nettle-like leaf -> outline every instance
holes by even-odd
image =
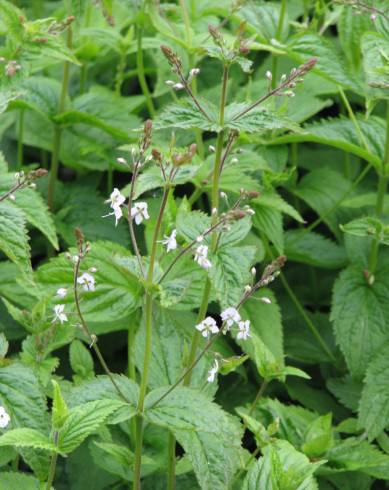
[[[349,438],[337,443],[332,449],[327,452],[326,457],[328,461],[326,468],[330,469],[335,473],[349,471],[359,471],[376,478],[385,480],[389,480],[389,456],[380,451],[377,447],[359,438]]]
[[[58,384],[55,380],[52,380],[53,388],[53,394],[52,417],[52,427],[56,430],[61,429],[69,414],[67,406],[62,396],[60,388]]]
[[[29,188],[17,190],[15,201],[7,200],[7,204],[18,209],[23,212],[26,221],[43,233],[53,246],[56,249],[58,249],[58,242],[54,223],[46,204],[41,196],[36,190]],[[0,195],[6,193],[15,183],[14,175],[0,172]]]
[[[97,430],[104,421],[112,414],[116,411],[126,406],[126,404],[117,400],[106,399],[93,401],[73,408],[69,413],[59,432],[58,443],[58,452],[68,454],[78,447],[87,437]]]
[[[369,285],[360,268],[356,267],[349,267],[341,273],[335,283],[332,304],[331,319],[334,323],[334,329],[336,340],[344,355],[351,374],[357,378],[363,377],[369,364],[379,349],[389,338],[388,320],[389,316],[389,307],[387,299],[389,293],[388,274],[387,268],[378,269],[373,285]]]
[[[250,280],[250,269],[255,261],[256,247],[252,246],[248,246],[232,247],[227,246],[218,248],[216,252],[209,255],[212,265],[208,272],[213,287],[216,293],[216,296],[223,308],[237,304],[242,297],[243,293],[244,287]]]
[[[290,57],[300,62],[305,62],[313,57],[317,58],[317,62],[314,68],[315,72],[332,81],[348,89],[353,90],[358,93],[362,90],[361,82],[347,69],[347,65],[341,53],[330,39],[324,37],[316,34],[306,34],[302,36],[297,36],[289,45],[288,50]]]
[[[359,427],[365,430],[370,441],[376,438],[389,424],[389,396],[388,379],[389,375],[387,349],[389,344],[385,344],[372,360],[367,369],[359,407]]]
[[[349,234],[360,237],[373,237],[381,243],[389,246],[389,226],[385,225],[381,220],[375,217],[361,217],[363,218],[358,218],[346,224],[341,226],[342,231]]]
[[[56,450],[56,446],[50,441],[49,437],[43,434],[36,430],[27,428],[20,428],[8,431],[0,437],[0,446],[9,446],[25,448],[41,449],[43,450],[52,452]]]
[[[153,391],[147,396],[145,404],[145,418],[152,423],[171,430],[185,450],[192,465],[201,488],[205,490],[217,489],[224,490],[232,481],[233,476],[240,464],[240,459],[242,455],[242,450],[240,445],[241,435],[241,429],[237,419],[226,413],[217,405],[210,401],[201,393],[190,388],[178,387],[155,407],[151,406],[167,389],[161,388]]]
[[[42,490],[42,486],[40,481],[32,476],[25,473],[7,472],[3,471],[1,475],[0,490],[20,490],[21,488],[24,490]]]
[[[305,435],[305,440],[301,450],[311,459],[314,458],[319,458],[325,456],[326,452],[333,446],[333,442],[332,415],[330,412],[329,414],[319,417],[312,422],[310,424]]]
[[[23,272],[27,273],[31,273],[30,253],[29,240],[26,228],[26,220],[23,212],[8,202],[0,202],[0,249],[7,257],[18,265]]]
[[[308,232],[304,230],[289,230],[285,232],[285,253],[289,261],[293,261],[326,269],[339,269],[347,263],[347,258],[344,248],[333,241],[316,232]]]
[[[365,117],[357,116],[358,124],[363,134],[367,148],[358,133],[353,122],[349,119],[343,117],[337,118],[333,118],[305,125],[303,133],[281,136],[274,141],[277,143],[300,142],[312,142],[329,145],[360,157],[372,164],[379,170],[384,154],[386,122],[382,118],[375,116],[371,116],[366,121]]]
[[[93,360],[92,356],[89,351],[82,342],[78,340],[74,340],[70,345],[69,352],[70,364],[77,377],[81,379],[87,379],[93,377],[94,371],[94,367]]]
[[[381,99],[388,97],[389,77],[389,39],[386,38],[378,33],[366,33],[362,38],[363,64],[368,84],[373,88],[370,92],[372,97]]]
[[[280,440],[275,443],[264,448],[263,456],[252,465],[243,484],[242,490],[256,490],[259,488],[265,488],[268,490],[288,489],[303,490],[315,490],[317,486],[313,476],[314,472],[324,463],[321,462],[311,463],[307,457],[298,451],[290,444],[286,441]]]
[[[91,247],[91,251],[83,262],[80,273],[86,271],[91,267],[98,268],[95,274],[96,282],[96,290],[92,292],[86,292],[82,305],[82,310],[87,322],[96,327],[100,332],[109,331],[114,328],[122,328],[122,322],[139,306],[141,286],[135,272],[135,262],[128,250],[112,242],[94,242]],[[38,269],[36,273],[36,281],[49,296],[53,296],[58,288],[63,287],[72,289],[73,279],[73,264],[62,254]],[[70,294],[62,302],[72,304],[74,300]]]

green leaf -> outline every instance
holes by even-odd
[[[197,478],[202,489],[207,490],[215,489],[220,490],[227,488],[238,466],[241,453],[240,441],[242,436],[240,425],[235,418],[225,412],[217,405],[206,398],[202,393],[192,389],[178,386],[172,393],[161,401],[156,407],[152,408],[152,403],[158,399],[167,389],[161,388],[153,391],[147,395],[145,403],[145,418],[152,423],[171,430],[175,435],[180,444],[184,447],[193,466]]]
[[[29,448],[40,449],[53,452],[56,451],[56,446],[49,440],[48,436],[45,435],[36,430],[27,428],[20,428],[8,431],[0,437],[0,446],[11,446],[16,447]]]
[[[356,378],[361,378],[365,373],[368,365],[378,350],[389,338],[388,328],[389,310],[388,300],[389,288],[387,281],[387,269],[382,269],[377,272],[374,283],[369,286],[360,268],[350,267],[343,271],[335,282],[332,305],[331,319],[334,323],[334,329],[336,340],[344,355],[351,374]]]
[[[325,168],[314,170],[303,177],[294,192],[300,198],[304,200],[307,204],[313,208],[318,215],[322,217],[324,221],[329,227],[335,235],[339,235],[339,231],[338,226],[340,221],[347,220],[349,213],[343,208],[335,208],[339,200],[341,200],[349,189],[350,183],[339,173]],[[323,182],[327,183],[323,187]]]
[[[340,225],[343,232],[356,236],[363,237],[373,237],[381,243],[389,246],[389,226],[385,225],[381,220],[375,217],[361,217],[363,218],[358,218],[344,225]]]
[[[250,246],[243,246],[239,247],[227,247],[218,249],[215,253],[211,254],[210,258],[212,265],[208,272],[212,285],[215,290],[217,298],[223,308],[238,304],[243,294],[244,286],[250,282],[250,269],[255,260],[256,247]]]
[[[342,11],[337,24],[339,35],[339,39],[343,49],[343,51],[355,73],[360,68],[361,60],[361,41],[363,34],[366,30],[370,30],[371,26],[371,22],[367,15],[355,15],[354,8],[342,8]]]
[[[31,273],[30,254],[30,250],[26,228],[25,216],[23,212],[18,209],[14,206],[5,202],[0,202],[0,250],[2,250],[8,258],[17,264],[24,273]]]
[[[306,34],[302,36],[297,36],[290,45],[288,50],[291,57],[299,62],[305,62],[313,57],[317,58],[317,62],[315,66],[314,71],[325,78],[338,84],[348,89],[353,90],[358,93],[361,89],[360,81],[349,71],[341,53],[329,38],[315,34]]]
[[[54,380],[52,380],[53,388],[53,394],[52,417],[52,427],[56,430],[61,429],[68,416],[69,411],[65,402],[62,396],[59,384]]]
[[[310,463],[309,459],[304,455],[296,450],[293,446],[286,441],[280,440],[273,445],[265,447],[263,451],[264,455],[252,465],[247,475],[243,484],[242,490],[257,490],[261,488],[268,490],[315,490],[317,487],[312,475],[323,462]]]
[[[260,207],[264,207],[276,210],[288,215],[300,223],[304,223],[305,222],[298,211],[292,206],[283,199],[280,195],[273,191],[265,191],[257,198],[251,202]]]
[[[293,261],[309,265],[326,269],[339,269],[347,263],[347,258],[344,248],[340,246],[333,241],[316,232],[308,232],[304,230],[296,230],[287,230],[285,234],[285,253],[289,261]]]
[[[98,242],[91,243],[91,250],[82,265],[82,273],[91,267],[95,267],[98,271],[94,274],[96,279],[96,291],[83,293],[84,297],[81,307],[86,320],[97,333],[123,328],[121,321],[125,320],[139,306],[141,286],[135,272],[135,258],[124,248],[112,242]],[[36,273],[36,282],[42,286],[48,295],[54,296],[58,288],[63,287],[71,289],[73,284],[73,268],[71,262],[62,254],[39,268]],[[62,302],[73,304],[74,299],[70,296],[65,298]]]
[[[362,382],[354,380],[350,375],[348,375],[342,378],[332,378],[328,379],[327,384],[328,389],[335,395],[344,406],[355,412],[358,410],[358,405],[360,400],[362,388]]]
[[[59,433],[58,442],[58,451],[67,454],[71,452],[75,449],[90,435],[98,429],[109,416],[119,409],[125,407],[126,404],[117,400],[105,399],[107,400],[98,400],[81,405],[71,409]]]
[[[349,438],[340,442],[327,452],[328,465],[333,467],[336,472],[349,471],[360,471],[376,478],[387,480],[389,479],[389,457],[377,449],[377,447],[370,444],[365,440],[360,440],[360,438]]]
[[[362,37],[363,63],[367,81],[370,86],[373,87],[370,92],[373,97],[381,99],[388,98],[389,74],[389,61],[387,56],[389,45],[389,41],[381,35],[377,33],[367,33]]]
[[[28,490],[42,490],[42,485],[40,481],[32,476],[25,473],[7,472],[2,472],[0,482],[0,490],[21,490],[19,489]]]
[[[253,217],[253,225],[259,232],[264,234],[268,239],[269,241],[273,243],[278,253],[282,255],[284,247],[283,225],[281,212],[273,208],[257,205],[252,206],[256,214]]]
[[[319,458],[325,455],[328,450],[333,444],[332,419],[332,415],[330,412],[329,414],[322,416],[311,422],[305,435],[305,441],[302,447],[303,452],[311,459],[315,458]]]
[[[377,354],[372,360],[367,369],[359,407],[358,425],[366,431],[369,441],[374,439],[389,425],[389,389],[388,385],[389,371],[388,367],[389,363],[387,352],[388,344],[386,344]]]
[[[6,338],[4,334],[5,333],[0,333],[0,359],[4,359],[6,356],[8,351],[9,345],[9,343]]]
[[[324,120],[304,126],[304,133],[295,135],[288,135],[277,138],[273,143],[278,144],[290,142],[311,142],[328,145],[358,156],[372,164],[378,169],[380,168],[384,153],[385,139],[385,131],[386,123],[382,118],[375,116],[370,116],[368,120],[363,116],[357,115],[357,121],[367,145],[367,150],[352,121],[343,117]]]
[[[82,342],[78,340],[74,340],[71,344],[69,349],[70,363],[72,369],[80,378],[85,379],[93,376],[94,368],[93,359],[89,351]]]

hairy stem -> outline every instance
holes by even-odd
[[[143,36],[144,20],[145,6],[147,0],[143,0],[141,9],[139,13],[140,19],[138,23],[137,34],[137,53],[136,58],[138,74],[138,78],[141,89],[144,96],[145,96],[146,102],[150,117],[155,117],[155,109],[151,94],[146,81],[144,65],[143,50],[142,46]]]
[[[146,296],[145,305],[145,328],[146,334],[144,355],[143,370],[141,378],[140,392],[138,402],[136,421],[135,456],[134,479],[134,490],[140,490],[141,486],[140,480],[141,476],[142,449],[143,443],[143,420],[144,402],[146,395],[148,383],[150,362],[152,351],[152,318],[153,304],[152,293],[149,289],[144,296]],[[164,212],[168,199],[170,186],[166,185],[164,191],[162,201],[154,231],[147,278],[147,287],[151,288],[153,283],[154,269],[159,235],[161,227]]]
[[[381,218],[384,210],[384,200],[387,188],[388,182],[389,153],[389,102],[387,102],[387,114],[386,135],[386,139],[384,157],[381,168],[379,172],[378,179],[378,188],[376,200],[375,213],[377,218]],[[374,275],[378,262],[379,242],[378,238],[374,238],[370,254],[369,265],[369,272]]]
[[[48,478],[46,486],[46,490],[51,490],[53,482],[54,482],[56,467],[58,457],[58,453],[57,452],[53,452],[52,454],[50,466],[49,471]],[[54,434],[53,439],[55,444],[57,445],[58,439],[58,432],[54,432]]]
[[[54,133],[51,164],[48,187],[48,205],[50,210],[53,211],[55,187],[58,175],[59,157],[60,152],[62,128],[57,123],[54,127]],[[68,92],[70,73],[70,62],[65,60],[64,66],[61,91],[58,108],[58,114],[60,114],[64,111],[66,99]],[[72,45],[72,29],[69,25],[67,32],[67,36],[66,43],[68,48],[71,49]]]
[[[134,197],[135,188],[135,184],[138,172],[139,162],[135,162],[131,183],[129,199],[128,204],[128,210],[127,217],[131,239],[132,244],[138,263],[141,273],[144,278],[145,274],[142,262],[142,258],[138,247],[134,229],[133,222],[131,214],[132,205]]]
[[[284,26],[284,22],[286,13],[286,8],[287,4],[286,0],[282,0],[280,10],[279,19],[277,27],[276,36],[276,40],[278,41],[281,39],[283,26]],[[276,88],[277,80],[278,62],[278,58],[274,53],[272,56],[272,69],[271,69],[273,77],[272,80],[272,88],[274,89]]]
[[[18,172],[22,167],[23,163],[23,140],[24,124],[24,120],[25,110],[21,109],[19,113],[18,128],[18,132],[17,153],[17,168]]]

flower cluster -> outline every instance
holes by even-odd
[[[194,259],[200,266],[201,267],[205,269],[208,269],[212,267],[212,264],[208,258],[207,259],[208,253],[208,246],[204,245],[199,245],[201,246],[198,246],[195,252]]]
[[[119,189],[115,188],[111,194],[109,199],[104,202],[110,203],[110,206],[113,211],[102,217],[106,217],[114,215],[115,217],[115,227],[118,223],[121,218],[122,218],[123,214],[122,206],[124,205],[126,200],[125,196],[120,193]],[[146,202],[135,202],[130,211],[131,217],[137,225],[141,224],[143,220],[149,219],[148,206]]]
[[[218,334],[221,330],[224,334],[228,331],[236,324],[238,329],[237,336],[237,340],[247,340],[250,336],[250,320],[242,320],[241,316],[236,308],[232,307],[227,307],[221,314],[221,318],[223,322],[223,325],[220,330],[215,320],[211,317],[207,317],[195,327],[198,331],[200,331],[203,337],[208,338],[213,334]],[[220,365],[216,359],[215,363],[209,371],[207,381],[210,382],[214,381]]]

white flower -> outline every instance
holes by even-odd
[[[242,321],[238,323],[238,328],[239,330],[237,335],[237,339],[243,340],[247,340],[248,337],[250,337],[250,321],[248,320],[244,321]]]
[[[195,254],[194,259],[200,266],[201,267],[205,269],[209,269],[212,265],[210,261],[209,261],[207,257],[208,253],[208,246],[204,245],[200,245],[196,250]]]
[[[134,204],[134,205],[131,209],[131,218],[135,218],[135,222],[138,226],[144,220],[145,220],[149,219],[148,208],[148,206],[146,202],[139,202]]]
[[[217,360],[215,358],[215,362],[213,366],[208,372],[208,376],[207,381],[210,383],[214,382],[216,375],[218,371],[219,365]]]
[[[84,273],[79,277],[77,279],[77,283],[83,286],[83,289],[87,291],[94,291],[95,289],[95,280],[94,276],[88,273]]]
[[[67,293],[67,289],[65,288],[59,288],[56,293],[56,296],[61,297],[59,298],[63,298],[66,297]]]
[[[0,428],[3,429],[7,427],[10,421],[10,417],[8,413],[6,411],[4,407],[0,406]]]
[[[98,272],[97,271],[97,268],[95,267],[91,267],[90,269],[89,267],[89,272],[94,273]]]
[[[266,78],[270,81],[272,81],[273,77],[272,73],[271,71],[267,71],[266,74]]]
[[[215,334],[219,332],[219,328],[218,328],[215,320],[211,317],[206,317],[202,322],[198,324],[195,328],[201,332],[203,337],[208,338],[211,333]]]
[[[184,87],[185,86],[181,83],[177,83],[173,85],[172,88],[177,91],[182,90]]]
[[[79,257],[78,255],[74,255],[72,258],[72,262],[75,264],[79,261]]]
[[[114,188],[113,192],[111,193],[110,198],[105,202],[110,202],[110,206],[113,210],[114,209],[121,206],[125,201],[126,200],[125,196],[123,196],[117,188]]]
[[[166,246],[167,248],[167,252],[169,252],[176,249],[177,248],[177,244],[176,237],[177,233],[176,229],[174,229],[171,234],[170,236],[165,236],[163,241],[162,239],[162,244]]]
[[[200,243],[204,240],[204,237],[201,235],[200,235],[198,236],[197,236],[196,240],[199,244]]]
[[[224,323],[225,322],[226,322],[227,328],[230,329],[234,323],[238,323],[241,321],[241,317],[239,313],[236,308],[232,307],[230,307],[226,309],[221,313],[221,317]]]
[[[65,305],[63,304],[58,304],[54,306],[54,312],[55,316],[54,321],[58,320],[62,324],[68,321],[67,315],[64,312]]]

